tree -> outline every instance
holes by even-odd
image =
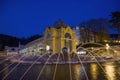
[[[111,19],[108,21],[112,24],[111,25],[110,27],[117,31],[119,36],[118,37],[119,41],[120,39],[120,12],[116,11],[117,12],[112,12],[110,16],[111,16]]]
[[[32,36],[31,35],[28,39],[28,42],[30,42],[37,39],[43,37],[41,35],[37,34]]]
[[[103,42],[104,40],[108,40],[109,38],[109,34],[108,36],[109,33],[108,32],[109,22],[105,19],[101,18],[97,20],[97,28],[96,26],[97,30],[98,34],[97,32],[99,42]]]
[[[82,31],[81,35],[83,39],[84,38],[83,40],[85,41],[83,42],[92,42],[90,41],[97,42],[103,42],[104,40],[108,40],[109,36],[108,38],[108,30],[109,22],[105,19],[102,18],[98,19],[93,19],[86,22],[80,24],[80,26],[83,26],[85,30],[83,31],[85,31],[84,35]]]
[[[17,47],[19,42],[19,38],[8,35],[2,34],[0,34],[0,50],[4,50],[5,45],[6,46]]]

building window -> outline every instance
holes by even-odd
[[[66,33],[65,36],[66,37],[64,38],[71,39],[71,35],[68,33]]]
[[[51,35],[48,33],[46,37],[46,40],[50,39]]]
[[[65,36],[65,47],[68,48],[68,51],[72,51],[72,46],[71,35],[68,33],[66,33]]]

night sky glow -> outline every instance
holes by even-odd
[[[120,0],[0,0],[0,33],[5,34],[6,34],[18,37],[28,37],[35,34],[39,34],[42,35],[45,29],[48,25],[52,26],[54,22],[58,20],[58,19],[62,19],[64,22],[73,27],[76,25],[80,24],[81,22],[86,21],[92,19],[104,18],[109,19],[110,17],[110,13],[114,11],[120,11]]]

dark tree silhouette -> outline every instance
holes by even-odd
[[[4,46],[18,46],[19,42],[19,38],[14,37],[9,35],[0,34],[0,50],[4,50]]]
[[[28,38],[19,38],[8,35],[2,34],[0,34],[0,51],[4,50],[4,47],[7,46],[14,47],[18,47],[19,45],[19,41],[20,43],[20,44],[24,45],[31,41],[32,41],[41,37],[43,37],[38,34],[32,36]]]
[[[28,42],[35,40],[43,36],[40,35],[38,34],[35,35],[31,36],[28,38]]]
[[[112,24],[111,25],[110,27],[117,31],[119,35],[118,39],[120,40],[120,12],[116,11],[117,12],[112,12],[110,16],[111,16],[111,19],[108,21]]]
[[[94,41],[95,42],[103,42],[104,40],[108,40],[109,39],[108,30],[109,23],[106,19],[102,18],[98,19],[93,19],[86,22],[80,24],[80,26],[84,27],[84,31],[79,31],[82,32],[81,35],[82,36],[84,37],[82,37],[84,40],[84,42]]]

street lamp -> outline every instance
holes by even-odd
[[[91,47],[92,50],[95,48]]]
[[[110,48],[109,44],[106,44],[107,55],[109,55],[109,48]]]
[[[106,49],[108,50],[110,46],[108,45],[110,44],[106,44]]]
[[[117,51],[115,49],[114,52],[115,56],[117,56]]]

